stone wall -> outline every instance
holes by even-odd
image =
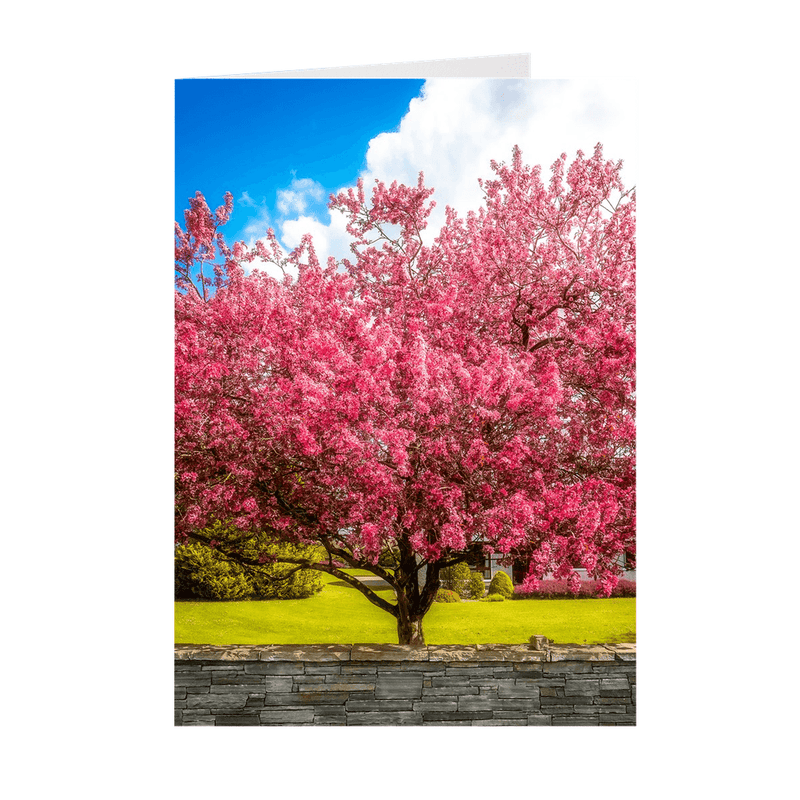
[[[464,725],[487,726],[510,725],[635,725],[636,698],[636,645],[577,646],[552,644],[539,651],[525,645],[434,646],[419,648],[397,645],[328,645],[247,647],[175,646],[175,725]]]

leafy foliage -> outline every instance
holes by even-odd
[[[460,597],[465,598],[469,596],[470,578],[470,570],[468,564],[461,562],[452,566],[442,569],[440,573],[440,579],[442,587],[456,592]]]
[[[483,597],[486,591],[486,589],[483,577],[480,573],[475,572],[471,572],[469,576],[469,597],[473,599],[479,599]]]
[[[496,593],[488,593],[487,596],[481,599],[480,602],[502,602],[506,599],[502,594]]]
[[[489,585],[488,594],[499,594],[507,598],[514,594],[514,586],[509,576],[504,571],[498,571],[493,577]]]
[[[353,258],[320,265],[308,235],[294,252],[284,254],[271,230],[250,249],[239,241],[229,248],[219,230],[232,213],[232,195],[212,214],[201,194],[191,199],[184,231],[176,222],[176,419],[176,535],[179,542],[218,519],[302,545],[323,544],[330,559],[375,572],[395,588],[396,606],[358,585],[371,602],[397,617],[400,640],[422,642],[421,620],[433,601],[443,565],[477,547],[528,562],[527,586],[547,574],[576,583],[576,568],[585,568],[609,595],[620,576],[619,554],[635,548],[635,194],[621,186],[618,163],[604,160],[599,144],[591,157],[557,158],[547,184],[515,147],[510,164],[491,162],[495,178],[483,182],[484,208],[461,219],[451,208],[435,241],[423,241],[432,191],[421,176],[416,187],[376,183],[369,198],[362,183],[332,199],[331,208],[345,214]],[[397,568],[389,574],[378,561],[388,549],[397,554]],[[280,283],[254,267],[269,263],[287,275]],[[428,564],[425,584],[419,582],[419,563]],[[309,559],[297,557],[291,563],[309,566]]]
[[[175,550],[175,599],[195,598],[217,600],[241,600],[251,598],[254,592],[252,583],[246,576],[242,567],[217,557],[213,550],[204,545],[194,542],[189,542],[184,545],[178,545]]]
[[[225,557],[221,550],[199,541],[190,541],[175,548],[175,598],[193,598],[223,600],[263,599],[296,599],[310,597],[322,589],[323,583],[320,572],[299,569],[289,564],[279,563],[282,557],[316,557],[320,555],[319,548],[305,547],[286,542],[272,541],[263,536],[250,539],[239,551],[243,557],[255,562],[263,552],[276,562],[253,567]],[[216,545],[236,537],[236,531],[217,524],[207,529],[206,533]]]
[[[457,592],[448,589],[440,588],[437,592],[435,598],[435,602],[444,603],[450,603],[461,602],[461,597]]]

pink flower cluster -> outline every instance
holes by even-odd
[[[495,179],[483,182],[485,207],[463,219],[448,208],[446,224],[431,246],[420,238],[433,204],[421,175],[416,187],[376,184],[369,199],[362,184],[332,199],[331,207],[347,214],[354,258],[320,265],[308,236],[293,253],[283,253],[273,233],[250,250],[239,242],[229,249],[217,230],[233,210],[230,194],[213,215],[200,194],[190,201],[185,230],[176,225],[176,296],[175,403],[177,536],[219,519],[234,520],[239,527],[271,530],[292,541],[327,542],[372,564],[385,549],[408,548],[428,562],[443,561],[476,545],[528,563],[531,582],[549,573],[581,592],[575,569],[586,568],[611,592],[620,553],[635,547],[635,197],[619,183],[619,165],[604,161],[599,146],[591,158],[558,159],[548,186],[514,149],[511,165],[493,164]],[[261,270],[245,274],[244,264],[261,260],[295,268],[297,277],[276,281]]]

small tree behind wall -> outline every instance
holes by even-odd
[[[421,238],[432,204],[421,174],[417,186],[375,184],[369,196],[362,184],[333,198],[330,206],[347,214],[353,257],[320,265],[309,237],[286,255],[271,232],[251,250],[239,242],[229,249],[219,230],[231,214],[232,198],[213,214],[199,193],[190,203],[185,230],[176,224],[176,537],[202,540],[202,530],[217,520],[245,531],[323,547],[327,556],[317,564],[297,557],[292,563],[336,575],[396,619],[400,643],[424,644],[422,621],[434,599],[443,569],[463,561],[477,549],[527,563],[526,589],[548,573],[580,586],[576,568],[584,567],[609,593],[619,577],[618,555],[635,548],[635,194],[621,186],[620,163],[605,161],[599,144],[591,157],[558,158],[545,185],[537,168],[527,168],[516,147],[510,164],[491,163],[495,178],[481,183],[486,198],[480,212],[460,219],[450,207],[437,239],[427,246]],[[339,566],[365,568],[389,582],[397,601],[386,601]],[[228,556],[264,563],[270,554],[246,555],[244,546],[225,544]],[[280,282],[255,267],[267,262],[287,272]],[[377,563],[390,552],[398,565],[393,571]]]

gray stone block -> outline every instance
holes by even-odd
[[[313,687],[315,691],[342,691],[355,693],[358,692],[374,692],[376,686],[376,682],[368,683],[327,683]]]
[[[175,676],[174,684],[176,687],[199,686],[211,686],[211,674],[179,674]]]
[[[260,687],[264,686],[264,676],[258,675],[251,675],[240,673],[235,675],[226,675],[222,676],[214,674],[212,678],[213,685],[248,685],[252,687]]]
[[[241,715],[216,715],[215,726],[257,726],[262,724],[258,715],[243,714]]]
[[[423,719],[423,726],[471,726],[472,723],[470,719],[464,720],[430,720],[424,716]]]
[[[353,700],[357,700],[370,701],[375,699],[375,695],[374,691],[350,691],[348,699]]]
[[[540,686],[540,696],[545,697],[552,698],[559,697],[564,698],[564,689],[560,687],[548,686]]]
[[[458,711],[458,702],[456,698],[452,700],[427,700],[413,701],[413,710],[422,712],[437,711]]]
[[[545,698],[541,698],[541,708],[536,710],[541,710],[541,712],[554,716],[572,716],[574,713],[574,707],[570,705],[560,704],[545,703]]]
[[[565,684],[565,696],[578,695],[582,695],[595,696],[599,694],[600,687],[600,683],[599,679],[587,679],[589,680],[568,678]]]
[[[341,665],[341,674],[346,675],[350,674],[357,675],[375,675],[377,670],[376,666],[366,663],[345,663]]]
[[[431,711],[424,712],[423,716],[426,724],[429,722],[442,722],[446,721],[455,722],[463,721],[469,723],[474,719],[488,719],[492,718],[492,711],[474,711],[470,712],[452,711]]]
[[[571,715],[567,716],[552,716],[552,726],[599,726],[599,720],[597,716],[584,716]]]
[[[313,723],[315,714],[313,707],[307,709],[291,711],[283,710],[262,710],[258,716],[260,723],[264,725],[279,724]]]
[[[175,687],[174,692],[174,700],[181,700],[186,698],[187,693],[185,688]]]
[[[315,721],[323,719],[326,720],[334,720],[339,719],[345,722],[347,713],[344,706],[326,706],[315,706],[313,709]]]
[[[314,691],[300,691],[291,694],[292,704],[313,705],[343,705],[349,698],[348,692],[324,691]],[[269,702],[270,696],[268,695],[265,699],[265,705],[273,705]]]
[[[210,685],[198,685],[194,686],[189,686],[185,687],[187,695],[198,694],[208,694],[210,691]]]
[[[542,665],[543,673],[549,677],[558,674],[565,676],[570,676],[576,674],[584,674],[593,672],[593,664],[590,662],[571,662],[560,661],[556,662],[546,662]]]
[[[350,675],[345,674],[341,675],[327,675],[323,677],[326,684],[351,685],[354,687],[366,684],[374,687],[375,680],[374,677],[366,675]],[[354,688],[354,691],[362,690]]]
[[[527,726],[527,718],[513,719],[499,719],[494,717],[490,719],[476,719],[472,721],[472,726]]]
[[[222,685],[212,684],[210,693],[215,694],[244,693],[253,693],[258,692],[262,694],[269,692],[291,692],[293,683],[292,676],[270,676],[265,677],[263,685],[255,686],[252,684],[228,684]]]
[[[552,716],[544,714],[528,714],[527,721],[528,726],[552,726]]]
[[[206,694],[202,695],[191,695],[187,697],[188,708],[230,709],[235,708],[244,708],[247,700],[247,696],[238,694],[226,695],[217,695]]]
[[[422,692],[422,675],[414,673],[399,673],[383,675],[379,673],[376,678],[375,695],[376,699],[404,699],[408,698],[417,699],[421,698]]]
[[[305,665],[305,675],[329,675],[333,674],[337,675],[341,674],[341,665],[337,663],[335,664],[322,663],[318,664],[309,664]]]
[[[287,662],[257,662],[253,663],[246,663],[244,667],[245,674],[272,675],[300,675],[304,674],[305,668],[303,663]]]
[[[427,677],[431,677],[435,675],[441,675],[445,673],[447,665],[443,662],[415,661],[400,662],[398,666],[400,671],[423,672]]]
[[[466,686],[470,684],[470,680],[469,676],[461,675],[450,675],[446,676],[435,676],[431,679],[433,687],[447,687]]]
[[[348,713],[353,712],[392,711],[413,711],[413,700],[348,700],[344,707]]]
[[[600,688],[603,690],[623,690],[628,691],[630,687],[627,677],[604,677],[600,679]]]
[[[182,726],[215,726],[215,717],[206,717],[204,718],[186,719],[182,722]]]
[[[636,714],[617,715],[605,714],[600,714],[599,716],[600,724],[607,725],[636,725]]]
[[[313,685],[325,683],[326,677],[325,675],[299,675],[291,677],[295,686]]]
[[[489,697],[474,696],[470,697],[459,697],[459,711],[508,710],[517,710],[528,712],[535,712],[540,710],[539,700],[530,698],[500,699]]]
[[[513,668],[514,673],[519,673],[527,675],[539,675],[543,674],[544,667],[544,663],[528,662],[523,663],[514,663]]]
[[[446,676],[490,679],[496,677],[495,672],[493,667],[482,667],[473,665],[467,666],[463,666],[459,664],[447,664]],[[512,672],[513,668],[509,666],[508,671]]]
[[[540,687],[533,681],[522,679],[500,680],[498,686],[498,698],[538,698],[540,695]]]
[[[185,673],[200,672],[202,669],[202,664],[198,662],[175,660],[175,673]]]
[[[418,712],[408,711],[383,712],[354,712],[348,714],[347,722],[348,726],[379,725],[422,725],[422,714]]]
[[[460,695],[475,695],[479,694],[479,686],[462,686],[423,687],[422,698],[425,699],[443,696]]]

